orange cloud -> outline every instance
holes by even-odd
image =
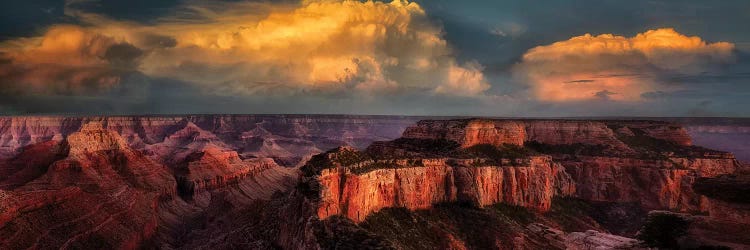
[[[57,26],[50,29],[44,36],[32,39],[20,39],[0,45],[17,69],[32,65],[65,65],[59,71],[86,73],[75,77],[55,71],[47,74],[27,74],[21,82],[33,85],[79,85],[76,81],[97,79],[104,86],[117,83],[117,75],[108,73],[125,65],[151,76],[177,79],[196,84],[211,92],[222,94],[287,94],[317,92],[357,92],[369,95],[418,91],[437,94],[471,96],[480,95],[490,87],[484,79],[481,66],[474,63],[463,65],[457,63],[440,27],[431,23],[421,6],[404,0],[396,0],[389,3],[373,1],[333,1],[321,0],[290,4],[248,3],[205,4],[184,6],[184,10],[190,13],[190,20],[182,19],[180,13],[162,18],[158,23],[150,25],[118,21],[94,14],[68,9],[67,13],[79,19],[85,26]],[[107,58],[109,49],[118,44],[130,45],[139,52],[137,56],[118,60]]]
[[[121,73],[127,70],[119,66],[124,66],[140,54],[140,50],[126,43],[117,40],[111,37],[92,32],[78,26],[66,25],[52,26],[42,37],[31,39],[21,39],[9,42],[0,47],[3,56],[7,62],[0,65],[0,76],[5,92],[46,94],[93,93],[111,88],[119,83]]]
[[[451,55],[451,50],[443,38],[441,29],[430,23],[424,11],[418,4],[397,0],[389,3],[369,1],[306,1],[297,7],[273,9],[263,18],[228,18],[220,11],[210,16],[208,22],[202,25],[174,23],[162,25],[171,31],[165,33],[178,41],[176,48],[156,51],[145,58],[140,69],[148,74],[181,79],[211,86],[220,85],[233,92],[253,93],[266,90],[258,87],[257,82],[270,83],[286,88],[321,91],[340,91],[349,89],[372,92],[397,92],[412,89],[421,89],[449,94],[472,95],[479,94],[490,87],[485,81],[479,67],[458,65]],[[476,77],[465,77],[461,83],[451,80],[456,72],[465,72]],[[455,88],[459,84],[461,92],[440,91],[446,88]],[[246,5],[238,5],[224,11],[236,11]]]
[[[681,34],[670,28],[645,31],[631,38],[609,34],[594,36],[587,34],[551,44],[532,48],[524,54],[521,62],[514,68],[514,75],[530,84],[534,95],[540,100],[549,101],[578,101],[595,99],[605,97],[612,100],[625,101],[638,101],[643,92],[660,89],[658,75],[671,73],[686,74],[699,73],[716,65],[731,62],[733,58],[734,45],[726,42],[709,43],[696,36],[691,37]]]

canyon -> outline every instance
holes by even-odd
[[[636,234],[649,210],[667,211],[689,219],[690,227],[680,244],[742,248],[750,246],[746,231],[750,225],[747,191],[749,169],[731,153],[696,146],[695,131],[713,131],[710,126],[724,126],[720,131],[742,131],[729,125],[704,124],[682,126],[674,121],[644,120],[508,119],[369,116],[306,115],[193,115],[185,116],[99,117],[0,117],[0,249],[41,248],[135,248],[304,249],[352,248],[397,249],[443,248],[448,249],[580,249],[593,245],[608,248],[644,248]]]

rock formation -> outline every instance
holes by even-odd
[[[357,222],[364,220],[366,216],[383,208],[392,207],[404,207],[412,210],[429,208],[435,204],[447,202],[464,202],[482,206],[500,203],[506,203],[543,211],[549,209],[553,195],[567,195],[573,192],[570,179],[561,166],[552,162],[549,156],[529,156],[527,163],[519,165],[498,165],[476,166],[477,162],[484,159],[423,158],[386,160],[380,160],[369,162],[357,162],[355,166],[346,166],[335,160],[329,163],[334,166],[322,170],[318,179],[321,185],[318,217],[324,219],[334,215],[343,215]],[[332,159],[347,154],[358,154],[350,148],[341,148],[324,156]]]
[[[690,236],[703,244],[741,248],[750,245],[742,231],[750,228],[746,191],[748,171],[731,154],[695,146],[689,130],[670,122],[630,120],[603,120],[465,119],[420,121],[407,117],[244,115],[209,115],[203,116],[127,117],[0,117],[0,249],[36,248],[265,248],[304,249],[356,247],[410,248],[416,246],[459,249],[488,248],[631,248],[640,242],[613,234],[601,216],[617,216],[623,209],[594,214],[577,204],[611,205],[646,210],[668,210],[692,216]],[[411,242],[390,226],[409,231],[420,242]]]

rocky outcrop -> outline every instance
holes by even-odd
[[[10,198],[0,201],[0,207],[4,218],[0,219],[0,247],[8,249],[39,248],[85,248],[95,246],[106,248],[115,248],[132,249],[138,247],[141,242],[154,234],[158,223],[157,217],[154,213],[156,197],[131,190],[125,189],[117,193],[91,193],[75,187],[56,190],[42,190],[31,192],[14,192]]]
[[[525,122],[527,136],[523,141],[532,141],[545,144],[554,145],[589,144],[590,145],[608,145],[614,148],[623,149],[627,149],[624,143],[617,139],[614,131],[606,125],[608,123],[597,121],[573,120],[530,120]]]
[[[594,201],[621,202],[636,202],[648,209],[666,209],[689,212],[708,212],[709,202],[691,189],[696,178],[716,176],[735,172],[739,165],[731,154],[691,147],[686,131],[680,127],[669,123],[644,121],[506,120],[469,119],[462,120],[421,121],[405,130],[402,139],[389,143],[379,143],[371,146],[365,154],[382,155],[395,155],[406,159],[388,161],[376,160],[363,161],[357,157],[340,166],[335,163],[320,172],[321,202],[318,214],[322,219],[338,213],[359,222],[372,212],[387,207],[405,207],[411,209],[425,209],[439,202],[470,202],[479,206],[502,202],[545,210],[552,196],[568,194],[554,190],[553,186],[570,181],[554,182],[557,176],[570,174],[576,187],[565,190],[574,190],[577,197]],[[464,160],[434,157],[448,150],[438,141],[453,141],[461,148],[470,149],[478,145],[522,145],[527,141],[553,148],[550,153],[566,168],[565,174],[548,156],[532,156],[526,165],[512,166],[477,164],[478,159]],[[420,153],[429,152],[431,157],[420,158]],[[593,145],[602,150],[590,150]],[[526,193],[516,194],[515,189]]]
[[[237,151],[242,157],[276,157],[281,155],[288,164],[293,166],[307,156],[340,146],[347,145],[363,148],[377,140],[389,140],[398,137],[405,127],[415,122],[417,118],[389,116],[283,115],[189,115],[187,116],[134,116],[112,117],[0,117],[0,159],[10,158],[18,154],[24,147],[58,138],[63,139],[80,130],[86,124],[93,122],[101,124],[103,128],[117,132],[132,149],[140,150],[156,144],[165,142],[166,138],[180,139],[191,138],[189,133],[179,136],[174,134],[200,130],[214,135],[230,149]],[[161,161],[162,150],[169,154],[169,149],[160,148],[151,154],[155,159]],[[251,131],[265,130],[268,134],[256,134]],[[181,144],[193,142],[176,140],[171,143]]]
[[[448,140],[457,142],[463,147],[469,147],[480,144],[486,144],[500,146],[504,144],[523,145],[526,135],[523,124],[519,121],[505,120],[492,120],[471,119],[467,120],[425,121],[418,122],[415,126],[407,127],[401,138],[416,139]]]
[[[468,147],[479,144],[489,144],[498,146],[506,144],[522,145],[526,142],[532,141],[552,145],[569,145],[574,144],[605,145],[619,149],[630,149],[625,143],[618,138],[618,134],[622,133],[634,136],[634,130],[648,137],[684,146],[691,145],[690,137],[684,128],[667,122],[643,121],[599,121],[577,120],[515,120],[493,119],[465,119],[461,120],[425,120],[407,128],[401,138],[420,139],[441,139],[458,142],[462,147]]]
[[[250,175],[255,175],[263,171],[274,168],[282,168],[269,158],[256,158],[245,160],[241,160],[236,151],[224,151],[221,149],[212,147],[206,149],[200,153],[196,153],[188,157],[193,159],[187,159],[184,167],[178,167],[175,171],[179,191],[185,197],[192,197],[194,193],[224,187],[231,184],[235,184],[244,179]]]
[[[278,166],[271,158],[257,158],[241,160],[236,151],[226,151],[216,148],[207,148],[185,165],[183,177],[200,190],[200,198],[194,203],[186,203],[177,196],[178,183],[173,176],[181,170],[179,166],[165,166],[148,156],[143,151],[134,149],[129,144],[118,132],[108,129],[100,122],[91,122],[83,125],[80,131],[71,133],[63,140],[29,146],[17,156],[6,162],[13,163],[23,159],[33,159],[32,153],[41,158],[32,160],[20,170],[12,169],[15,177],[33,165],[47,164],[33,180],[17,182],[12,190],[0,190],[0,248],[89,248],[94,247],[128,249],[135,249],[155,237],[169,241],[170,235],[180,234],[173,228],[178,228],[195,217],[214,209],[215,204],[225,202],[235,206],[248,205],[260,199],[268,199],[274,194],[292,187],[296,171]],[[47,154],[54,156],[48,160]]]
[[[697,189],[697,183],[743,172],[732,154],[695,147],[684,129],[671,123],[643,121],[515,120],[474,119],[423,121],[404,129],[415,118],[338,116],[283,116],[209,115],[205,116],[129,117],[0,117],[0,248],[205,248],[216,246],[227,248],[317,248],[325,245],[318,236],[321,223],[334,219],[355,228],[371,214],[397,207],[414,215],[450,203],[472,204],[461,209],[445,207],[441,211],[467,210],[459,213],[474,216],[464,224],[441,217],[457,226],[471,225],[499,208],[512,215],[517,208],[502,208],[503,204],[523,207],[544,215],[556,196],[572,196],[589,201],[638,203],[641,207],[702,214],[705,224],[737,225],[748,220],[747,206]],[[555,248],[575,248],[592,245],[615,248],[633,241],[594,231],[549,235],[551,228],[526,240],[556,238]],[[530,233],[515,226],[512,233],[496,232],[483,238],[505,237],[494,245],[516,244],[514,239]],[[440,235],[449,239],[444,246],[465,247],[471,241],[452,233],[467,230],[458,226]],[[717,238],[710,227],[701,227],[704,238]],[[370,237],[358,230],[355,240]],[[315,154],[344,145],[350,145],[330,152]],[[547,243],[541,242],[525,242],[536,247]],[[431,231],[435,224],[425,226],[427,236]],[[493,223],[503,225],[501,215]],[[725,236],[721,242],[736,242]]]
[[[335,161],[326,163],[314,162],[307,164],[321,164],[327,166],[307,166],[321,168],[319,175],[310,181],[320,182],[318,197],[318,217],[322,219],[335,215],[341,215],[358,222],[364,220],[366,216],[383,208],[394,207],[404,207],[412,210],[429,208],[435,204],[447,202],[460,202],[483,206],[499,203],[504,203],[521,206],[540,211],[549,209],[553,196],[565,196],[575,191],[569,178],[560,165],[552,162],[550,156],[530,156],[524,164],[516,165],[487,165],[479,164],[486,159],[431,158],[417,159],[374,160],[355,161],[350,165],[343,165]],[[320,157],[340,160],[346,154],[351,158],[358,153],[349,148],[342,148]]]
[[[576,250],[595,249],[649,249],[641,246],[641,242],[635,239],[599,232],[594,230],[590,230],[583,232],[574,232],[566,233],[560,230],[538,223],[533,223],[526,226],[526,231],[535,238],[539,238],[545,241],[549,248]]]
[[[173,195],[176,190],[176,183],[173,177],[166,168],[147,157],[142,153],[129,147],[123,138],[115,131],[104,129],[100,123],[94,122],[84,125],[80,132],[73,133],[66,139],[69,150],[67,158],[53,163],[46,174],[28,185],[33,186],[49,185],[62,187],[83,182],[90,182],[98,188],[115,189],[124,185],[130,187],[158,192],[165,195]]]
[[[648,209],[670,209],[682,211],[698,212],[707,210],[706,200],[692,191],[692,184],[697,178],[695,171],[684,169],[676,169],[670,166],[666,167],[669,163],[658,161],[650,161],[626,158],[606,157],[579,157],[580,161],[562,162],[567,171],[576,182],[576,196],[587,200],[615,202],[636,202]]]

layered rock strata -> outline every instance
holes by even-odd
[[[569,178],[560,165],[553,163],[547,155],[530,157],[528,164],[517,166],[473,166],[478,159],[450,159],[446,158],[428,159],[405,159],[392,161],[364,163],[379,165],[377,169],[363,171],[358,170],[369,166],[339,166],[322,170],[318,180],[321,186],[318,210],[318,217],[322,219],[335,215],[343,215],[357,222],[364,220],[366,216],[383,208],[392,207],[404,207],[412,210],[427,209],[436,204],[447,202],[460,202],[471,203],[479,207],[499,203],[504,203],[521,206],[540,211],[548,211],[553,196],[570,194],[574,191]],[[340,154],[343,152],[333,152],[330,154]]]
[[[612,202],[635,202],[647,209],[665,209],[687,212],[709,212],[710,204],[707,198],[693,191],[692,187],[696,179],[734,173],[740,166],[731,154],[692,146],[686,130],[672,123],[645,121],[506,120],[465,119],[455,120],[421,121],[404,131],[402,138],[389,142],[373,144],[363,155],[395,156],[387,160],[359,159],[360,153],[342,151],[328,153],[327,157],[334,160],[325,164],[318,177],[320,184],[318,215],[321,219],[334,215],[343,215],[355,221],[362,221],[368,214],[386,207],[403,207],[411,209],[425,209],[440,202],[468,202],[481,206],[497,203],[507,203],[542,210],[548,209],[552,196],[573,194],[586,200]],[[486,145],[496,147],[505,152],[524,145],[534,150],[551,155],[523,156],[519,158],[497,160],[487,165],[486,158],[444,155],[448,152],[470,151]],[[349,155],[353,159],[337,162],[341,155]],[[452,142],[459,149],[450,149]],[[522,164],[508,164],[515,161]]]

